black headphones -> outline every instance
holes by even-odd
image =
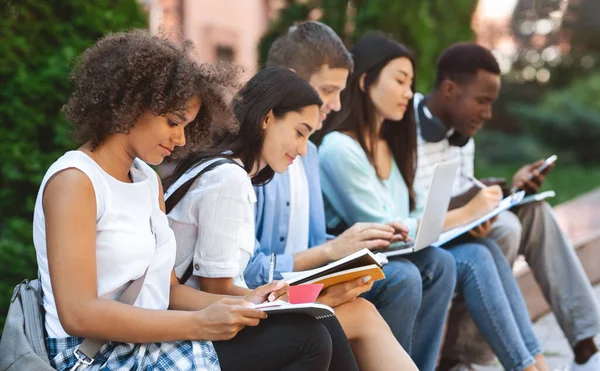
[[[448,139],[450,145],[460,147],[462,147],[467,144],[470,139],[470,137],[464,135],[455,130],[448,138],[447,137],[448,129],[440,119],[432,114],[425,105],[426,97],[424,97],[419,103],[417,108],[418,122],[422,137],[425,141],[437,143],[447,138]]]

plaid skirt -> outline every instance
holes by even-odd
[[[137,370],[142,371],[155,370],[160,371],[175,370],[188,371],[186,370],[220,371],[219,361],[215,350],[211,342],[203,341],[175,341],[169,342],[140,344],[109,342],[103,346],[95,358],[95,362],[86,369],[90,371],[103,370]],[[47,338],[47,345],[51,366],[59,370],[69,370],[77,361],[74,355],[75,348],[82,342],[84,338],[74,337],[65,338]]]

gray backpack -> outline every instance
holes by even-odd
[[[41,370],[39,371],[54,370],[50,365],[45,343],[44,318],[42,291],[39,280],[25,280],[16,287],[10,304],[7,318],[0,342],[0,371]],[[86,338],[77,348],[74,354],[78,361],[70,370],[81,370],[92,364],[96,355],[107,341],[99,339]],[[133,305],[142,289],[148,269],[148,267],[143,275],[129,284],[117,300],[122,303]]]
[[[12,296],[0,344],[0,371],[35,370],[53,370],[49,362],[45,341],[43,304],[40,284],[38,280],[25,280],[16,286]]]

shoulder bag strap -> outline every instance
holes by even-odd
[[[100,339],[85,338],[74,353],[78,361],[72,370],[77,370],[80,365],[91,365],[93,362],[95,357],[103,346],[108,341]],[[142,276],[131,283],[116,301],[126,304],[133,305],[140,293],[144,283],[147,274],[148,268],[146,270]]]
[[[169,213],[185,195],[190,188],[193,183],[204,174],[210,171],[223,164],[229,163],[237,165],[241,167],[241,165],[235,161],[231,159],[227,158],[223,158],[212,163],[204,168],[196,175],[184,183],[170,195],[170,197],[165,201],[166,209],[167,213]],[[180,284],[184,284],[192,276],[193,270],[193,255],[191,262],[183,274],[179,279]]]
[[[101,339],[85,338],[81,344],[77,348],[74,353],[77,361],[71,370],[79,370],[88,366],[94,362],[94,359],[102,347],[106,344],[106,340]],[[129,285],[119,297],[117,301],[124,304],[133,305],[137,299],[142,289],[149,268],[148,266],[142,276],[133,281]],[[152,217],[150,215],[150,227],[153,234],[155,233]],[[151,199],[152,205],[155,201],[155,195],[154,196],[151,191]],[[157,242],[155,234],[155,245]]]

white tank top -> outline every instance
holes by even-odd
[[[134,305],[142,308],[164,310],[169,307],[170,277],[175,262],[176,248],[174,236],[164,213],[160,210],[158,202],[158,179],[156,173],[146,164],[136,158],[130,173],[134,183],[124,183],[107,174],[91,157],[80,151],[70,151],[57,160],[48,170],[43,180],[36,200],[33,224],[33,237],[44,296],[45,324],[48,336],[52,338],[60,338],[69,336],[60,324],[50,281],[46,246],[45,223],[42,201],[43,191],[47,182],[54,174],[68,168],[76,168],[85,173],[92,183],[95,191],[97,210],[96,245],[96,260],[98,295],[112,300],[117,299],[130,282],[142,276],[147,267],[148,270],[143,287]]]

